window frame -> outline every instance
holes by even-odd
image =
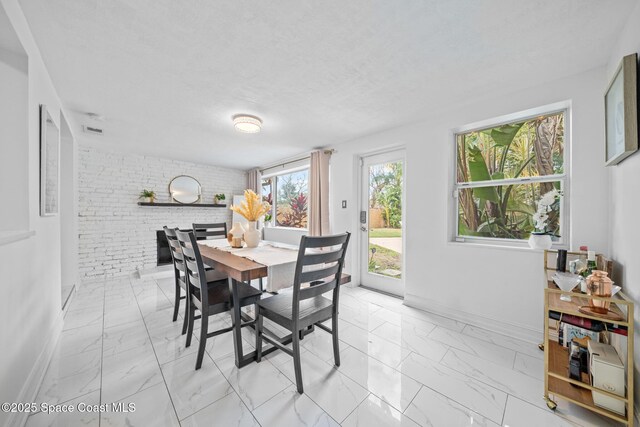
[[[307,199],[307,227],[302,228],[281,226],[276,224],[277,206],[277,177],[279,176],[286,175],[304,170],[308,170],[310,175],[310,164],[306,164],[297,166],[262,175],[261,178],[261,188],[262,186],[262,180],[270,178],[272,179],[271,187],[272,195],[272,201],[273,201],[270,212],[272,216],[271,221],[268,222],[270,227],[286,230],[293,230],[308,231],[309,216],[310,210],[310,201],[308,196]],[[309,182],[307,182],[307,186],[309,186]]]
[[[451,130],[452,150],[452,172],[449,182],[450,211],[449,232],[449,241],[454,243],[487,245],[499,247],[520,248],[529,248],[527,240],[476,236],[466,236],[458,234],[459,214],[459,190],[469,188],[551,182],[559,182],[564,195],[560,200],[560,218],[561,236],[558,241],[553,242],[553,249],[567,249],[570,244],[570,188],[571,166],[570,162],[572,141],[571,128],[571,103],[567,101],[548,105],[514,113],[474,123]],[[457,178],[458,137],[468,133],[498,127],[503,125],[525,121],[541,116],[553,115],[553,114],[563,113],[564,121],[563,173],[536,177],[512,178],[505,179],[458,183]]]

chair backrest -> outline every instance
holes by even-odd
[[[184,259],[186,281],[188,288],[194,287],[200,289],[200,299],[204,305],[208,305],[207,296],[208,297],[206,275],[204,266],[194,233],[190,231],[186,232],[180,231],[176,231],[176,237],[181,247]]]
[[[180,271],[184,273],[184,260],[180,244],[177,239],[176,233],[178,230],[178,228],[169,228],[166,226],[163,227],[168,242],[171,254],[174,267],[175,270]]]
[[[301,240],[294,277],[293,296],[293,318],[297,320],[299,312],[299,302],[333,290],[333,304],[338,305],[339,286],[347,248],[351,234],[347,232],[339,235],[315,237],[303,236]],[[303,288],[302,284],[310,284]]]
[[[227,223],[193,223],[192,225],[194,234],[197,240],[204,240],[212,238],[217,239],[226,238],[227,234]]]

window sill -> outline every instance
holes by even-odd
[[[20,230],[18,231],[0,231],[0,246],[7,245],[18,241],[25,240],[35,235],[37,233],[33,230]]]
[[[541,253],[545,251],[541,249],[533,249],[527,245],[512,245],[497,243],[464,242],[448,241],[448,245],[459,247],[465,247],[487,249],[493,249],[500,250],[528,252],[535,253]],[[562,244],[554,244],[550,250],[567,249],[567,246]]]
[[[263,228],[269,229],[282,230],[297,231],[306,232],[309,230],[306,228],[286,227],[282,226],[276,226],[272,225],[270,226],[266,226]]]

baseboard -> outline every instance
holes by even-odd
[[[18,402],[35,402],[36,397],[51,359],[59,337],[63,327],[63,311],[60,311],[53,323],[50,334],[27,378],[20,392],[15,401]],[[7,426],[23,427],[26,423],[29,412],[10,413],[7,422]]]
[[[512,322],[505,321],[504,319],[494,319],[457,309],[444,306],[425,298],[410,294],[406,294],[404,300],[405,305],[423,310],[445,317],[449,318],[481,328],[536,344],[541,343],[543,338],[543,331],[540,329],[534,329],[529,326]]]

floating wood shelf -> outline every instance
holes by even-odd
[[[225,204],[220,204],[198,203],[190,204],[170,203],[166,203],[156,202],[152,203],[146,202],[138,202],[138,206],[151,207],[196,207],[219,208],[223,208],[228,206]]]

